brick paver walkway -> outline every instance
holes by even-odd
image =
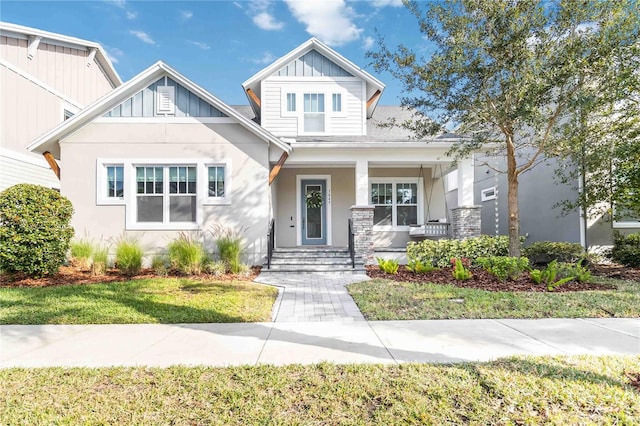
[[[347,291],[345,286],[349,284],[369,280],[365,274],[296,273],[271,273],[267,272],[258,276],[255,281],[261,283],[280,287],[280,294],[274,308],[273,321],[278,322],[338,321],[350,320],[357,321],[364,321],[364,317]]]

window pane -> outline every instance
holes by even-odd
[[[417,206],[402,206],[398,205],[397,208],[397,226],[406,226],[417,223]]]
[[[124,170],[123,166],[116,166],[115,169],[115,178],[116,176],[115,185],[115,196],[120,198],[123,197],[124,180],[123,170]]]
[[[296,98],[294,93],[288,93],[287,96],[287,110],[288,112],[292,112],[296,111]]]
[[[196,197],[188,195],[170,196],[170,222],[196,222]]]
[[[137,196],[137,222],[163,222],[163,196]]]
[[[417,185],[410,183],[398,183],[396,191],[396,204],[417,204]]]
[[[305,114],[304,119],[304,132],[324,132],[324,114]]]
[[[224,197],[224,176],[225,170],[224,166],[210,166],[208,169],[208,193],[209,197]]]
[[[376,206],[374,210],[374,225],[392,225],[392,206]]]
[[[332,110],[335,112],[341,112],[341,94],[333,94],[332,97]]]

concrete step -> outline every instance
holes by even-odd
[[[275,274],[280,273],[335,273],[358,274],[362,274],[366,273],[364,266],[360,265],[361,266],[356,265],[356,268],[352,268],[350,265],[337,267],[332,265],[276,265],[272,264],[271,269],[267,269],[265,265],[261,270],[261,274],[266,273],[271,273]]]
[[[273,256],[271,262],[272,265],[276,264],[279,265],[333,265],[338,266],[343,265],[347,265],[351,266],[352,263],[350,257],[340,258],[317,258],[285,257],[287,258]]]

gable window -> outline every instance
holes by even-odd
[[[286,96],[286,111],[289,112],[295,112],[296,110],[296,97],[295,93],[287,93]]]
[[[161,115],[171,115],[175,114],[175,87],[171,86],[157,86],[156,91],[156,114]]]
[[[410,225],[418,223],[419,211],[420,211],[418,191],[419,185],[418,181],[414,179],[394,178],[380,178],[370,184],[370,201],[374,208],[374,227],[388,227],[396,229],[407,229]]]
[[[322,133],[325,131],[324,98],[324,94],[318,93],[304,93],[304,133]]]
[[[333,94],[332,95],[332,111],[335,112],[342,112],[342,95],[339,93],[335,93]]]

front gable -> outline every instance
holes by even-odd
[[[354,76],[330,59],[313,49],[307,53],[291,61],[277,71],[271,76],[286,77],[352,77]]]
[[[164,117],[168,116],[179,117],[229,117],[223,112],[168,76],[165,75],[114,108],[105,114],[104,117]]]

